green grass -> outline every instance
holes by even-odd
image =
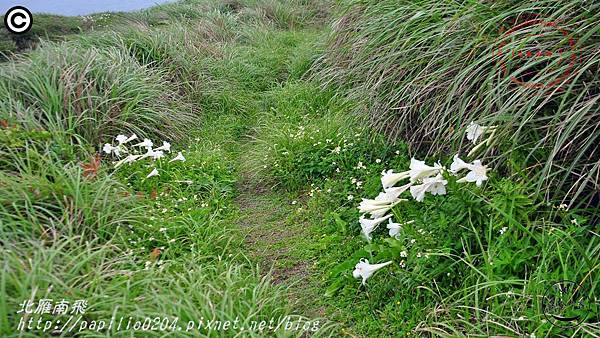
[[[594,299],[597,288],[599,243],[595,222],[587,216],[589,209],[566,208],[548,204],[532,184],[517,183],[501,171],[494,171],[484,188],[470,187],[455,183],[448,185],[448,196],[429,197],[422,203],[413,201],[402,203],[393,209],[396,222],[416,221],[404,228],[399,239],[389,238],[386,230],[378,231],[375,239],[368,244],[359,234],[357,205],[361,198],[373,198],[381,191],[380,172],[391,167],[400,172],[408,166],[407,146],[401,143],[392,144],[339,111],[348,111],[352,106],[324,91],[319,91],[317,84],[291,82],[267,95],[266,113],[260,115],[254,149],[248,160],[256,176],[270,186],[293,193],[288,202],[298,200],[295,222],[304,221],[301,234],[285,240],[286,251],[292,251],[292,262],[311,262],[314,286],[326,296],[315,302],[325,309],[327,318],[340,324],[340,332],[356,336],[418,336],[425,334],[440,336],[459,336],[468,335],[549,336],[594,335],[598,333],[598,309]],[[581,281],[582,293],[586,299],[588,320],[585,325],[569,328],[552,325],[546,318],[543,297],[552,283],[562,280]],[[393,266],[371,278],[364,287],[350,275],[359,258],[368,258],[370,262],[394,261]],[[282,230],[266,222],[266,232],[284,235],[295,228],[291,225]],[[267,257],[277,254],[281,248],[267,244]],[[287,256],[278,262],[284,266],[290,262]]]
[[[280,3],[262,2],[224,5],[207,2],[188,2],[155,8],[132,16],[140,23],[125,21],[114,29],[71,37],[65,42],[44,42],[35,49],[2,65],[2,165],[1,183],[2,283],[2,333],[14,337],[20,316],[16,312],[23,300],[46,298],[89,301],[86,321],[111,319],[112,315],[177,318],[184,331],[189,320],[238,320],[245,336],[299,336],[303,331],[251,328],[252,321],[290,319],[305,321],[286,301],[286,287],[273,285],[267,270],[259,269],[242,251],[243,234],[237,226],[239,215],[234,199],[240,139],[247,131],[260,104],[260,93],[286,80],[292,72],[298,78],[310,62],[289,59],[313,33],[282,30],[314,19],[295,6],[293,15]],[[82,167],[104,142],[112,142],[118,132],[152,138],[157,144],[169,139],[175,151],[183,151],[187,162],[145,161],[113,170],[110,156],[104,155],[95,177],[84,177]],[[240,331],[209,331],[196,327],[183,335],[234,336]],[[161,172],[160,177],[144,178],[155,164]],[[181,16],[202,21],[169,23]],[[49,334],[37,329],[26,332],[26,336]],[[88,330],[77,335],[92,336],[103,334]],[[136,333],[130,329],[114,334],[127,336]],[[161,332],[145,332],[144,336],[163,336]],[[245,14],[231,15],[234,10]]]
[[[539,1],[523,3],[506,1],[484,3],[482,2],[424,1],[344,1],[327,43],[327,49],[316,66],[315,80],[344,89],[344,94],[360,103],[357,108],[370,123],[393,138],[398,137],[409,143],[414,150],[423,154],[465,152],[470,150],[462,132],[472,120],[485,125],[497,125],[498,129],[492,145],[479,151],[494,161],[494,167],[519,177],[525,176],[550,198],[575,206],[584,207],[597,202],[598,178],[597,144],[599,134],[594,121],[598,119],[597,99],[598,71],[598,8],[597,4],[582,5],[580,1]],[[530,36],[540,32],[523,29],[511,40],[500,33],[513,27],[512,21],[522,22],[533,12],[542,20],[556,23],[567,32],[567,37],[555,31],[552,41],[537,41],[538,48],[556,51],[549,60],[531,59],[527,62],[515,60],[508,51],[525,51],[535,45]],[[556,50],[568,43],[567,38],[573,39],[576,59],[572,75],[560,80],[569,67]],[[544,89],[534,89],[514,84],[510,78],[528,71],[538,74],[527,82],[549,84],[558,77],[559,82]],[[505,73],[500,69],[499,60],[514,65]],[[502,58],[496,54],[501,42],[505,43]],[[536,168],[534,176],[530,168]]]

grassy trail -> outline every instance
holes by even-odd
[[[287,101],[289,93],[299,86],[310,86],[307,81],[297,79],[304,73],[294,69],[298,64],[302,67],[307,47],[315,33],[311,30],[270,31],[265,35],[252,35],[247,43],[234,46],[230,57],[219,60],[213,65],[216,74],[223,78],[223,90],[230,91],[233,87],[243,100],[232,102],[220,95],[209,104],[201,103],[206,108],[201,126],[195,133],[206,147],[218,147],[233,168],[236,182],[233,197],[233,207],[237,215],[228,221],[244,239],[240,252],[249,258],[250,263],[258,265],[261,277],[268,279],[279,288],[284,289],[284,297],[292,315],[301,315],[309,320],[319,319],[323,328],[318,334],[327,336],[333,332],[331,323],[322,321],[325,313],[320,287],[316,265],[317,260],[315,242],[316,230],[307,215],[307,210],[297,198],[299,192],[287,192],[267,184],[268,178],[256,170],[255,154],[260,151],[261,144],[256,139],[263,123],[280,119],[271,107],[281,101]],[[253,56],[243,58],[242,52]],[[232,69],[237,69],[238,73],[229,73]],[[324,107],[312,107],[319,110]]]
[[[237,200],[240,210],[239,224],[245,234],[245,242],[248,254],[252,260],[259,263],[263,272],[270,271],[274,284],[280,284],[287,287],[288,300],[295,311],[310,318],[323,317],[325,311],[318,303],[317,282],[313,277],[314,257],[306,257],[303,249],[309,237],[309,222],[298,217],[298,210],[290,197],[275,191],[261,182],[260,177],[253,175],[250,168],[246,168],[246,162],[242,156],[240,159],[241,179],[238,185],[239,196]],[[246,147],[251,148],[253,144],[249,143]]]

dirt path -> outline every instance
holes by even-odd
[[[313,261],[304,249],[309,238],[307,233],[308,225],[297,213],[298,205],[293,205],[289,197],[266,186],[253,177],[242,158],[240,162],[241,168],[241,179],[236,186],[239,194],[237,200],[241,215],[239,219],[239,225],[246,233],[246,245],[249,256],[259,263],[264,274],[270,273],[275,284],[282,284],[288,287],[289,301],[296,314],[303,315],[312,318],[324,316],[324,311],[315,300],[318,296],[317,289],[317,281],[311,273]]]

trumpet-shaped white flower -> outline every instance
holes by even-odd
[[[459,158],[458,154],[455,154],[453,158],[453,163],[451,164],[450,171],[454,174],[455,174],[464,169],[469,169],[469,167],[470,165]]]
[[[121,134],[116,137],[116,140],[119,144],[120,145],[124,144],[127,139],[127,136]]]
[[[131,154],[129,155],[123,159],[115,163],[115,168],[117,168],[123,164],[126,163],[132,163],[136,161],[138,159],[142,157],[142,155],[137,155]]]
[[[394,173],[391,169],[386,172],[387,171],[383,171],[382,174],[381,180],[383,188],[386,189],[394,186],[399,181],[404,179],[410,177],[409,173],[408,171],[399,173]]]
[[[449,181],[443,179],[442,175],[438,175],[437,177],[424,179],[425,184],[426,183],[431,183],[431,184],[428,190],[432,195],[444,195],[446,194],[446,190],[445,186],[448,182]]]
[[[177,156],[170,160],[169,163],[172,162],[176,161],[180,161],[185,162],[186,160],[182,153],[183,152],[178,152]]]
[[[424,198],[426,192],[430,192],[434,195],[442,195],[446,193],[445,185],[448,183],[441,174],[436,175],[438,176],[432,177],[424,178],[422,184],[413,186],[410,187],[411,194],[416,201],[422,202]]]
[[[124,140],[122,144],[125,144],[132,141],[137,139],[138,138],[136,134],[132,134],[130,137],[125,140]]]
[[[170,152],[171,150],[171,144],[165,141],[163,141],[163,145],[153,150],[158,151],[165,151]]]
[[[140,147],[144,147],[148,149],[151,149],[153,145],[153,142],[149,139],[144,139],[144,141],[134,145],[135,146]]]
[[[147,152],[145,154],[141,155],[139,159],[143,159],[149,157],[153,158],[155,160],[164,157],[164,152],[160,150],[156,151],[154,150],[150,147],[151,148],[147,148]]]
[[[117,146],[112,146],[112,145],[107,143],[107,144],[104,145],[103,150],[105,153],[109,154],[113,153],[118,157],[120,157],[121,153],[121,149]]]
[[[471,121],[469,125],[466,130],[466,136],[468,140],[472,141],[473,144],[477,144],[477,140],[485,133],[486,127],[481,126],[478,124]]]
[[[369,264],[368,260],[361,258],[359,262],[355,266],[353,273],[353,277],[359,279],[357,278],[362,278],[362,284],[365,285],[367,279],[371,277],[376,271],[392,263],[392,261],[387,262],[379,264]]]
[[[161,150],[153,150],[151,156],[152,156],[154,160],[159,159],[163,157],[164,157],[164,152]]]
[[[466,176],[456,181],[460,183],[469,182],[475,182],[477,186],[481,186],[483,182],[488,179],[487,174],[487,170],[488,170],[487,166],[482,165],[480,160],[475,160],[469,167],[468,169],[471,170]]]
[[[390,217],[388,224],[386,226],[388,230],[389,228],[389,234],[391,237],[395,237],[399,236],[402,226],[414,223],[414,220],[403,223],[394,223]]]
[[[108,153],[106,154],[111,154],[113,150],[116,147],[113,147],[110,143],[109,145],[108,143],[103,146],[103,152]]]
[[[159,173],[157,169],[155,167],[146,178],[149,178],[155,176],[159,176]]]
[[[490,133],[491,135],[487,140],[488,146],[495,133],[496,126],[492,126],[486,127],[482,126],[471,121],[469,125],[466,130],[466,135],[468,140],[472,141],[472,143],[477,145],[478,139],[486,133]],[[482,145],[480,143],[477,148]]]
[[[363,214],[359,219],[359,221],[361,225],[362,231],[366,238],[370,241],[371,239],[371,234],[379,224],[391,217],[392,217],[392,215],[388,215],[386,216],[373,219],[366,219]]]
[[[371,214],[371,216],[376,218],[384,216],[391,208],[402,200],[397,199],[394,201],[366,199],[363,198],[358,208],[361,213],[367,213]]]
[[[401,194],[409,189],[412,183],[408,183],[408,184],[398,187],[392,187],[385,189],[384,188],[384,192],[380,193],[376,199],[377,200],[385,200],[394,201],[398,199]]]
[[[443,168],[439,163],[434,164],[434,167],[426,165],[424,161],[420,161],[413,158],[411,158],[411,161],[409,173],[410,179],[413,183],[417,181],[440,173]]]

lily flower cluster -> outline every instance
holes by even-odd
[[[449,171],[438,162],[431,166],[422,161],[412,158],[410,163],[409,170],[397,173],[392,170],[383,171],[381,178],[383,190],[375,199],[367,199],[363,198],[358,207],[361,214],[359,221],[363,234],[367,240],[371,241],[373,232],[383,222],[388,221],[386,227],[390,236],[396,238],[400,235],[403,226],[413,223],[414,221],[399,223],[392,221],[393,214],[388,214],[394,206],[409,199],[399,197],[405,192],[409,191],[413,199],[419,202],[423,201],[427,193],[434,195],[445,195],[448,182],[446,178],[450,175],[457,176],[462,170],[469,170],[465,176],[457,180],[458,183],[466,183],[470,182],[480,186],[488,179],[487,174],[488,168],[482,164],[480,160],[475,160],[470,163],[464,162],[457,153],[453,158]],[[392,263],[391,261],[380,264],[369,264],[367,260],[362,259],[356,264],[353,275],[356,279],[362,277],[363,283],[377,270]],[[487,132],[493,133],[495,129],[491,127],[487,128],[472,123],[467,129],[467,138],[474,142]],[[397,184],[404,180],[409,180],[407,184],[396,187]]]
[[[151,140],[146,138],[142,141],[136,144],[131,145],[131,149],[127,147],[127,144],[139,138],[134,134],[128,137],[124,135],[118,135],[115,139],[117,142],[116,146],[107,142],[103,147],[103,152],[109,155],[113,155],[120,160],[113,163],[116,169],[117,168],[124,164],[130,164],[148,158],[154,161],[165,157],[165,152],[171,153],[171,144],[164,140],[161,146],[154,148],[154,144]],[[185,162],[186,160],[181,151],[168,162],[180,161]],[[148,178],[155,176],[159,176],[159,172],[155,166],[152,171],[145,177]]]

